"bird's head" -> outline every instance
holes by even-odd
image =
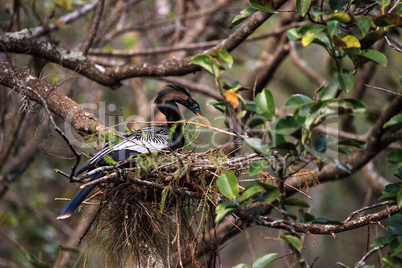
[[[163,107],[166,106],[172,105],[172,103],[178,103],[182,105],[191,111],[199,117],[204,123],[206,126],[211,127],[207,123],[211,124],[207,118],[203,114],[200,109],[200,105],[192,97],[185,88],[179,85],[175,84],[167,84],[159,91],[155,100],[155,103],[162,112]]]

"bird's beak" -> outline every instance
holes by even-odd
[[[197,114],[197,115],[207,127],[213,131],[214,130],[210,127],[214,127],[213,126],[209,120],[200,112],[195,113]]]

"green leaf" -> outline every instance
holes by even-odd
[[[294,94],[296,95],[292,95],[287,101],[284,107],[291,108],[297,108],[303,105],[304,104],[312,102],[312,99],[309,97],[302,94]]]
[[[310,0],[296,0],[296,9],[299,15],[303,17],[305,16],[308,11],[310,7]]]
[[[394,163],[402,162],[402,149],[394,149],[390,151],[387,156],[387,160]]]
[[[367,142],[359,140],[353,139],[339,139],[337,142],[338,145],[352,146],[355,147],[362,149],[364,149],[364,147],[366,143]]]
[[[383,125],[384,128],[389,128],[387,129],[394,128],[401,128],[402,126],[402,114],[398,114],[398,115],[393,116],[390,120]]]
[[[273,0],[250,0],[249,3],[251,6],[259,10],[270,13],[278,13],[274,10],[273,9]]]
[[[309,45],[317,36],[317,34],[323,31],[323,28],[316,26],[312,26],[303,34],[302,41],[302,45],[305,47]]]
[[[397,204],[400,209],[402,208],[402,188],[401,188],[398,193],[397,198]]]
[[[219,62],[217,61],[218,60],[213,58],[209,55],[203,54],[199,55],[197,55],[190,61],[190,65],[191,64],[197,65],[203,68],[212,74],[216,77],[219,77],[220,73]]]
[[[369,60],[379,64],[385,67],[387,66],[387,60],[386,56],[382,53],[378,51],[374,50],[365,50],[360,53],[359,56],[363,57]]]
[[[311,206],[305,201],[299,198],[290,197],[282,201],[283,204],[289,206],[294,206],[307,208]]]
[[[230,203],[220,203],[216,209],[216,215],[215,222],[219,222],[220,221],[227,216],[237,211],[238,211],[238,206],[234,204]]]
[[[242,194],[239,202],[241,203],[251,198],[256,196],[257,195],[261,192],[261,187],[255,184],[249,186],[244,190]]]
[[[340,101],[339,102],[339,103],[346,102],[352,105],[352,107],[353,111],[352,111],[351,115],[355,115],[360,114],[365,112],[367,108],[366,107],[364,104],[359,101],[355,99],[344,99]]]
[[[321,10],[316,6],[312,6],[311,8],[311,12],[312,14],[313,20],[317,22],[322,14]]]
[[[381,262],[382,261],[384,265],[383,267],[386,268],[393,268],[402,267],[402,259],[396,256],[392,257],[393,256],[387,256],[382,258],[381,257]]]
[[[248,138],[244,140],[244,143],[256,152],[264,155],[268,155],[270,153],[266,150],[268,149],[268,145],[266,142],[259,138]]]
[[[240,24],[244,21],[251,15],[256,11],[256,9],[252,7],[248,7],[250,8],[243,9],[240,13],[240,14],[236,16],[228,27],[231,29],[232,28]]]
[[[350,174],[352,173],[349,167],[345,164],[340,161],[341,160],[336,159],[334,160],[338,168],[344,171],[345,171]]]
[[[320,93],[319,98],[321,100],[327,100],[331,99],[335,97],[338,91],[338,83],[336,82],[331,82],[322,89]]]
[[[274,188],[268,191],[268,189],[266,192],[256,199],[256,201],[260,202],[264,204],[269,204],[275,201],[282,195],[279,191],[275,186],[273,186]]]
[[[377,0],[377,1],[382,7],[386,7],[390,4],[391,0]]]
[[[340,22],[336,20],[331,20],[333,21],[328,21],[327,26],[328,33],[329,33],[332,38],[335,34],[336,34],[340,27]]]
[[[296,249],[300,252],[302,249],[302,244],[299,238],[290,234],[281,234],[279,238],[280,238],[286,242],[287,244]]]
[[[298,29],[296,28],[292,28],[287,31],[287,36],[289,40],[294,41],[299,41],[302,37],[299,33]]]
[[[228,53],[226,49],[222,49],[222,48],[218,50],[218,54],[220,59],[224,61],[227,67],[227,68],[231,68],[233,64],[233,60],[232,56]]]
[[[344,6],[350,2],[350,0],[329,0],[329,4],[331,9],[331,11],[338,10],[342,10]]]
[[[275,115],[275,104],[273,96],[271,92],[267,89],[263,89],[263,91],[257,94],[255,98],[255,102],[256,106],[257,106],[258,112],[263,113],[267,113],[267,112],[272,114]]]
[[[336,20],[340,22],[341,23],[349,23],[351,19],[351,18],[347,13],[343,12],[337,12],[335,13],[331,13],[328,18],[329,21],[334,20]]]
[[[231,267],[234,268],[250,268],[252,267],[247,264],[241,263],[243,264],[238,264],[238,265]]]
[[[249,175],[251,176],[259,174],[262,170],[268,166],[268,162],[265,160],[256,160],[252,162],[251,161],[249,168]]]
[[[355,16],[356,21],[358,26],[359,31],[362,36],[362,37],[366,36],[366,35],[369,31],[371,26],[371,22],[369,18],[365,16],[361,15],[357,15],[359,16]]]
[[[293,117],[291,116],[285,116],[278,118],[278,119],[273,130],[275,133],[284,135],[288,134],[292,134],[301,128],[302,125]]]
[[[347,93],[351,91],[353,89],[355,81],[354,76],[350,73],[341,73],[343,74],[336,73],[337,79],[340,86],[343,91]]]
[[[401,26],[402,24],[402,18],[400,15],[393,13],[387,13],[374,19],[374,24],[381,27],[390,27]]]
[[[276,253],[268,253],[270,254],[265,254],[261,256],[256,259],[252,266],[252,268],[263,268],[270,263],[276,258],[278,254]]]
[[[102,158],[104,158],[104,160],[108,165],[113,166],[118,164],[118,162],[117,162],[110,156],[108,155],[106,155]]]
[[[351,35],[347,35],[341,39],[335,36],[334,39],[334,44],[344,49],[356,48],[360,48],[361,46],[361,45],[359,41],[355,36]]]
[[[224,175],[220,176],[217,181],[217,185],[220,193],[226,197],[232,199],[236,198],[239,194],[238,183],[237,179],[234,173],[226,171]]]

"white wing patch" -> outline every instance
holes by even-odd
[[[116,151],[125,150],[132,151],[140,154],[154,152],[164,149],[170,145],[168,134],[168,129],[164,128],[160,128],[156,129],[152,127],[148,127],[136,132],[143,132],[141,133],[133,134],[129,136],[121,138],[120,142],[110,144],[109,142],[105,144],[105,147],[99,151],[95,153],[89,164],[93,164],[94,163],[105,156]]]

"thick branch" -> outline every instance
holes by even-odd
[[[197,66],[190,64],[191,58],[186,58],[182,60],[173,59],[154,64],[154,63],[131,64],[115,67],[105,67],[95,64],[80,52],[74,52],[37,39],[33,38],[28,30],[24,30],[16,33],[6,33],[0,36],[0,42],[4,45],[0,47],[2,51],[18,53],[25,53],[40,57],[59,64],[65,67],[78,72],[83,75],[101,84],[114,87],[120,85],[120,81],[133,77],[156,76],[177,76],[195,72],[201,69]],[[238,29],[227,38],[211,49],[214,50],[222,48],[231,51],[241,44],[250,35],[264,22],[273,14],[261,12],[256,12]],[[278,7],[287,1],[283,0],[278,3]]]
[[[99,121],[99,119],[93,114],[86,111],[75,102],[57,90],[52,88],[43,80],[39,79],[32,74],[28,68],[14,67],[9,62],[0,61],[0,83],[5,86],[11,88],[16,91],[41,105],[42,105],[42,101],[39,96],[33,93],[34,90],[45,100],[49,110],[61,118],[72,126],[74,130],[82,135],[91,134],[93,131],[98,132],[102,132],[105,128]],[[22,81],[29,87],[33,89],[33,91],[26,90],[20,86],[20,81]]]

